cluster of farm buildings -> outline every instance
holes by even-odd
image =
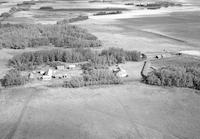
[[[28,76],[30,80],[31,79],[46,80],[51,80],[52,78],[59,79],[68,79],[72,77],[73,76],[80,76],[82,72],[82,71],[79,66],[78,66],[74,64],[70,64],[72,65],[68,65],[66,66],[64,65],[56,66],[56,68],[51,68],[39,70],[32,71]]]
[[[34,79],[38,80],[49,81],[47,80],[58,79],[70,79],[72,77],[77,76],[81,76],[83,72],[80,66],[81,65],[75,64],[72,64],[68,65],[64,65],[56,66],[56,68],[44,68],[40,70],[35,70],[29,73],[28,74],[29,79],[35,80]],[[121,77],[128,77],[128,74],[126,70],[124,69],[119,65],[116,65],[110,69],[116,76]]]

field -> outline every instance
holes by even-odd
[[[39,138],[46,139],[62,138],[69,139],[166,139],[198,139],[200,135],[200,102],[199,91],[193,89],[170,87],[162,87],[147,85],[141,82],[141,77],[140,73],[143,65],[143,62],[128,62],[120,65],[128,72],[129,76],[123,84],[119,85],[109,85],[85,87],[75,89],[56,87],[49,87],[47,82],[34,82],[21,87],[7,88],[0,88],[0,138],[5,139],[20,139],[24,138],[31,139]],[[146,54],[150,59],[156,55],[166,53],[164,52],[176,53],[182,50],[200,50],[200,40],[199,11],[192,11],[152,15],[152,16],[135,17],[126,19],[110,19],[102,17],[98,19],[90,18],[87,20],[73,23],[73,25],[77,25],[88,30],[91,33],[98,37],[103,43],[103,47],[96,49],[99,50],[111,47],[122,48],[126,50],[137,50]],[[36,23],[54,23],[58,20],[63,19],[67,16],[73,14],[58,11],[50,13],[46,11],[33,10],[31,11],[19,12],[13,17],[8,19],[7,22],[18,23],[25,22],[29,23],[33,21]],[[48,47],[42,47],[38,48],[28,48],[21,50],[0,49],[0,78],[3,77],[8,69],[7,65],[7,61],[15,55],[27,51],[33,51],[51,49]],[[179,62],[184,63],[191,62],[189,57],[184,57],[164,59],[154,61],[154,65],[158,66],[172,64]],[[53,5],[62,8],[60,4],[49,3],[48,7]],[[199,62],[199,59],[192,59],[192,63]],[[193,4],[198,4],[195,0],[189,1]],[[72,7],[75,2],[69,1]],[[78,8],[83,8],[81,2]],[[91,7],[96,8],[94,2]],[[73,12],[78,16],[79,12]],[[41,6],[36,5],[35,9]]]

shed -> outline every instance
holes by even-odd
[[[62,65],[58,66],[56,66],[56,69],[59,70],[64,70],[66,68]]]
[[[29,73],[28,77],[30,78],[28,79],[34,79],[34,74],[33,73]]]
[[[45,75],[43,77],[42,75],[42,80],[51,80],[51,76]]]
[[[50,76],[52,77],[53,73],[53,70],[52,69],[48,69],[46,73],[44,74]]]
[[[41,70],[37,72],[42,75],[46,72],[45,71]]]
[[[68,74],[64,74],[63,77],[63,78],[67,78],[68,79],[72,77]]]
[[[126,70],[122,69],[120,71],[116,73],[116,76],[123,78],[124,77],[128,77],[128,74]]]
[[[76,68],[76,65],[75,64],[71,64],[67,66],[69,67],[67,68],[71,69]]]
[[[63,75],[61,74],[56,74],[55,73],[54,78],[58,79],[62,79],[63,77]]]

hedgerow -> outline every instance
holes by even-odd
[[[71,23],[79,21],[87,20],[88,18],[88,16],[79,15],[79,16],[67,19],[63,19],[63,20],[57,22],[57,24],[64,24]]]
[[[101,42],[97,39],[97,37],[87,32],[87,31],[76,26],[65,24],[47,25],[35,24],[37,25],[22,24],[18,25],[18,24],[13,25],[9,24],[1,24],[0,27],[0,47],[16,49],[22,49],[28,47],[34,47],[48,45],[52,44],[56,47],[76,48],[85,47],[97,47],[101,46]]]

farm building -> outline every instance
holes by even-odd
[[[52,78],[52,77],[48,75],[44,75],[43,77],[42,75],[42,80],[46,80],[44,81],[48,80],[51,80]]]
[[[45,75],[51,76],[52,78],[53,74],[53,70],[52,69],[48,69],[45,73]]]
[[[59,74],[55,74],[53,77],[53,78],[60,79],[68,79],[72,77],[68,74],[66,73],[57,73]]]
[[[128,75],[127,71],[120,66],[118,65],[117,64],[113,70],[112,69],[113,73],[115,73],[116,76],[123,78],[124,77],[128,77]]]
[[[28,78],[30,79],[34,79],[34,77],[35,77],[33,73],[29,73]]]
[[[66,68],[62,65],[60,66],[56,66],[56,69],[59,70],[64,70]]]
[[[76,68],[76,65],[75,64],[71,64],[67,66],[68,69],[72,69]]]
[[[116,75],[117,76],[123,78],[124,77],[128,77],[128,74],[126,70],[122,69],[119,69],[121,70],[117,72]]]
[[[42,75],[46,72],[45,71],[41,70],[37,72]]]

